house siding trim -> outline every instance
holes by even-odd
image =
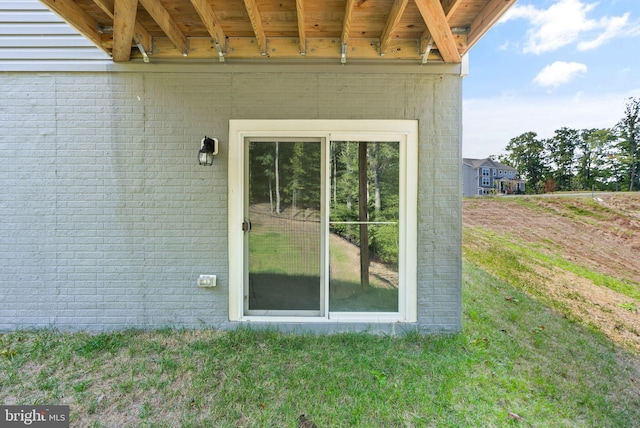
[[[112,62],[110,57],[90,42],[76,30],[36,0],[11,1],[5,0],[0,0],[0,71],[54,71],[64,68],[71,71],[93,70],[97,71],[106,67]]]

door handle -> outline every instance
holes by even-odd
[[[246,232],[251,230],[251,222],[249,221],[243,221],[242,225],[242,229],[245,233]]]

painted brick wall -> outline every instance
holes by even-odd
[[[461,82],[460,76],[421,73],[387,74],[298,71],[286,73],[265,72],[61,73],[2,73],[0,81],[0,330],[49,326],[65,330],[100,330],[133,327],[224,327],[228,324],[227,195],[227,140],[229,119],[420,119],[418,261],[419,325],[425,331],[458,331],[461,327],[461,204],[460,200]],[[217,136],[223,144],[212,168],[197,166],[196,153],[203,135]],[[195,283],[200,273],[218,274],[218,288],[201,290]]]

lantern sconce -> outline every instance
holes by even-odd
[[[218,154],[218,140],[215,138],[210,138],[206,136],[201,140],[201,147],[198,154],[198,160],[200,165],[210,166],[212,165],[214,156]]]

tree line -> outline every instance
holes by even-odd
[[[640,191],[640,98],[632,98],[627,101],[623,118],[612,128],[592,129],[572,129],[564,127],[555,131],[554,135],[548,139],[539,138],[535,132],[528,132],[511,139],[505,149],[506,154],[497,157],[498,161],[516,168],[525,182],[527,193],[543,193],[557,191],[576,191],[587,190],[610,191]]]

